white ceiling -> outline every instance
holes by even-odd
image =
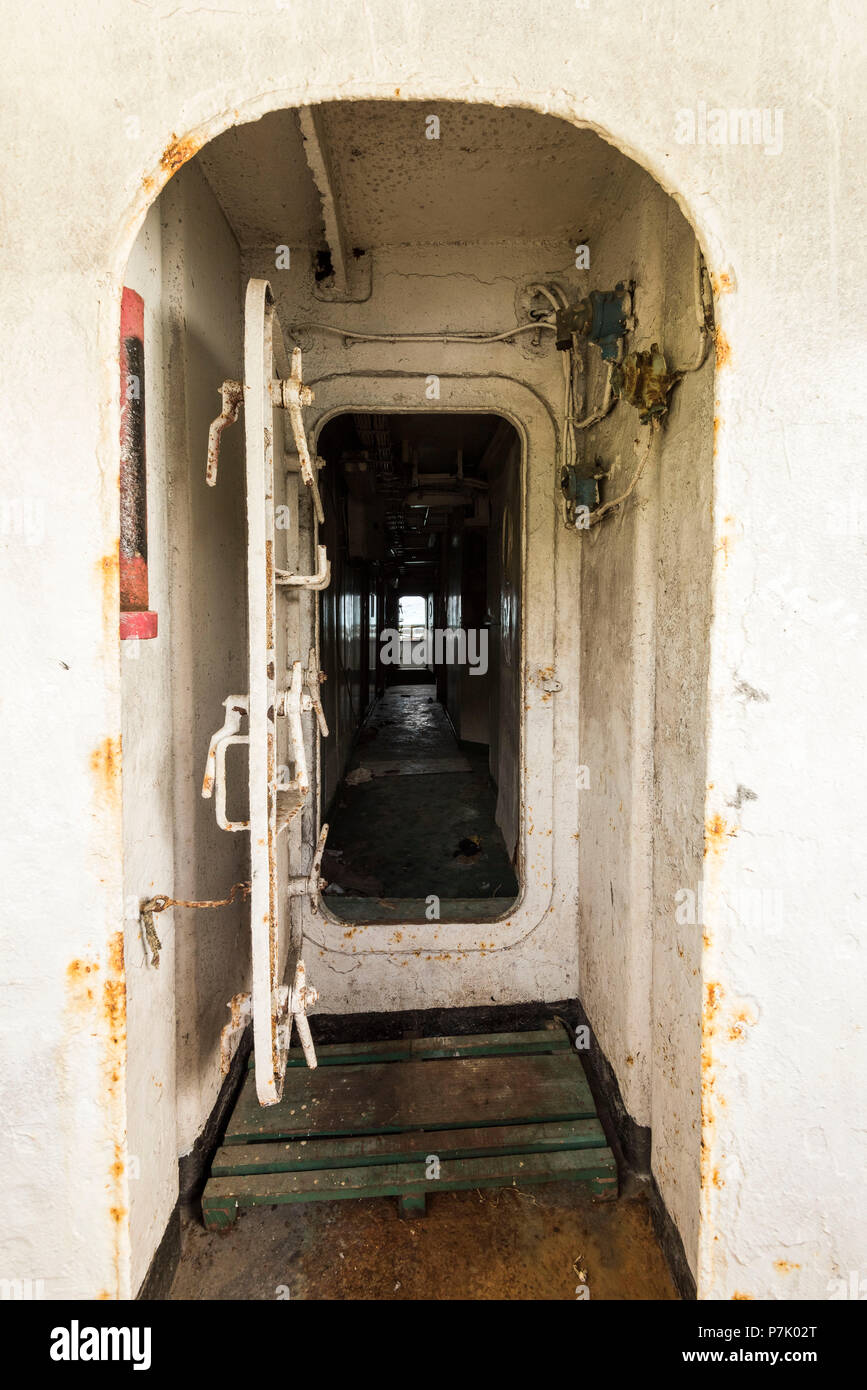
[[[531,111],[467,104],[382,101],[333,103],[317,108],[347,247],[368,250],[390,246],[511,240],[556,240],[589,233],[601,204],[609,200],[613,183],[631,163],[594,133]],[[316,248],[324,244],[320,200],[307,163],[296,111],[283,110],[230,130],[209,144],[197,157],[243,249],[278,244]],[[426,117],[439,116],[440,139],[426,139]]]

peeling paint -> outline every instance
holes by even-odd
[[[106,737],[91,756],[90,765],[96,782],[97,796],[101,798],[118,798],[120,793],[121,759],[121,738]]]
[[[704,988],[704,1005],[702,1013],[701,1046],[701,1150],[700,1166],[702,1190],[713,1184],[713,1174],[711,1152],[712,1141],[716,1120],[714,1106],[717,1073],[714,1049],[719,1014],[724,996],[722,986],[717,982],[708,982]]]
[[[726,840],[736,837],[738,831],[738,826],[728,826],[724,820],[719,814],[715,814],[707,823],[705,827],[705,840],[704,855],[720,855],[725,847]]]
[[[118,619],[120,608],[119,543],[118,548],[105,555],[97,562],[96,573],[102,597],[102,625],[106,640],[114,645],[117,640]]]
[[[96,975],[100,964],[96,961],[87,962],[75,958],[67,968],[67,1009],[76,1013],[88,1012],[92,1007],[95,999]]]
[[[171,139],[160,157],[160,167],[171,176],[185,163],[197,153],[200,147],[200,142],[190,135],[180,139],[173,131]]]
[[[728,270],[710,274],[711,282],[713,293],[715,298],[734,292],[735,288],[734,276],[732,272]]]
[[[123,934],[120,930],[109,940],[106,959],[75,957],[68,965],[66,971],[66,1013],[75,1031],[86,1029],[102,1039],[101,1075],[105,1137],[111,1156],[107,1164],[105,1188],[107,1200],[105,1210],[112,1232],[112,1262],[115,1279],[113,1297],[120,1297],[126,1282],[126,1256],[128,1245],[126,1186],[126,1126],[125,1115],[126,995]]]

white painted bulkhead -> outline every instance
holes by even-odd
[[[628,346],[644,349],[659,339],[677,351],[672,367],[693,362],[701,343],[696,323],[693,235],[683,217],[650,177],[591,137],[539,117],[453,109],[463,142],[475,139],[487,181],[488,221],[508,224],[516,171],[484,162],[486,145],[535,138],[537,159],[550,139],[559,161],[592,184],[586,165],[611,182],[634,215],[620,218],[601,193],[592,207],[591,271],[578,267],[574,238],[468,241],[458,212],[443,208],[439,235],[453,223],[453,241],[376,247],[367,253],[369,286],[361,302],[330,302],[317,287],[309,244],[279,255],[276,228],[267,247],[236,247],[226,217],[245,235],[245,208],[235,183],[246,168],[245,194],[262,219],[252,193],[272,157],[260,141],[262,169],[245,164],[245,130],[237,130],[178,174],[159,204],[166,227],[179,226],[183,245],[169,244],[161,275],[184,286],[175,351],[198,390],[184,389],[186,429],[152,411],[148,425],[166,431],[174,500],[189,498],[190,521],[173,507],[168,543],[151,548],[151,567],[168,566],[169,607],[190,613],[188,633],[170,663],[176,671],[173,702],[132,693],[148,668],[124,662],[125,687],[148,709],[146,732],[130,728],[126,748],[135,759],[141,733],[156,752],[174,740],[175,823],[148,827],[148,844],[171,835],[186,872],[175,897],[219,898],[245,873],[243,840],[210,827],[211,805],[198,797],[204,753],[229,691],[243,688],[243,514],[238,431],[227,431],[216,489],[204,487],[205,442],[221,379],[239,377],[240,293],[249,276],[270,281],[286,340],[302,346],[305,380],[316,398],[305,414],[311,446],[327,420],[342,412],[498,412],[511,421],[521,441],[522,684],[520,729],[508,730],[520,792],[521,898],[503,919],[494,922],[348,925],[302,898],[294,905],[309,976],[321,995],[318,1009],[336,1014],[581,998],[637,1124],[650,1124],[654,1009],[657,1031],[673,1032],[681,1011],[699,1028],[700,980],[685,964],[665,991],[651,991],[652,880],[646,866],[652,843],[655,662],[666,676],[666,652],[655,649],[655,570],[663,555],[657,513],[672,440],[686,439],[685,478],[676,477],[665,503],[690,542],[689,572],[704,563],[705,582],[677,602],[698,605],[693,636],[700,675],[684,707],[675,693],[671,717],[697,723],[680,793],[700,806],[703,786],[702,669],[708,638],[712,353],[698,376],[677,388],[669,430],[654,437],[651,462],[627,511],[586,534],[565,529],[558,500],[564,371],[551,332],[484,344],[455,341],[460,335],[503,332],[525,318],[532,283],[552,281],[574,299],[593,286],[634,279],[637,326]],[[249,986],[243,908],[207,913],[176,908],[167,932],[182,941],[190,965],[178,974],[178,1041],[165,1037],[165,1080],[178,1047],[179,1151],[189,1151],[219,1088],[219,1038],[232,996]],[[660,1174],[686,1228],[693,1221],[700,1118],[697,1056],[668,1074],[658,1104],[673,1109],[682,1128],[657,1133]],[[609,498],[625,488],[650,440],[632,408],[622,403],[586,437],[611,470]],[[424,117],[423,108],[401,109],[389,143],[388,108],[365,107],[378,142],[355,120],[355,144],[400,151]],[[131,868],[124,885],[127,902],[161,889],[154,873],[139,869],[142,816],[128,797],[124,827]],[[394,240],[420,233],[398,195],[420,195],[416,169],[412,188],[392,191],[397,225],[379,233]],[[150,997],[153,972],[143,965],[129,980],[131,1052],[136,1052],[138,996]],[[584,416],[602,397],[605,373],[595,346],[588,348]],[[344,197],[358,221],[371,203],[367,172]],[[358,333],[393,333],[398,341],[358,341],[316,328],[322,321]],[[151,1212],[150,1161],[131,1208]],[[447,328],[451,341],[400,341],[400,335],[434,334]],[[325,124],[336,140],[344,115],[329,109]],[[134,917],[127,925],[133,955],[143,953]],[[222,679],[223,633],[236,666]],[[554,201],[530,226],[565,215]],[[294,112],[269,118],[284,136]],[[144,1098],[129,1123],[148,1123]],[[444,170],[428,176],[434,189],[449,178]],[[170,1163],[158,1178],[168,1192]],[[210,391],[201,377],[214,364]]]
[[[557,676],[571,666],[550,718],[592,780],[574,799],[581,888],[556,816],[552,827],[556,925],[539,958],[520,961],[529,997],[555,997],[554,978],[581,995],[634,1119],[653,1125],[653,1170],[704,1297],[824,1295],[829,1278],[859,1267],[864,1222],[847,1208],[845,1176],[863,1167],[863,1137],[848,1101],[859,1049],[857,967],[864,955],[857,886],[860,735],[851,639],[819,614],[864,597],[864,560],[857,530],[803,525],[819,461],[833,447],[843,515],[856,507],[860,427],[838,346],[863,336],[862,306],[844,294],[846,255],[859,221],[839,167],[838,103],[857,111],[863,100],[842,55],[849,10],[805,7],[800,31],[781,13],[758,37],[729,4],[710,12],[672,91],[669,44],[682,7],[666,3],[645,38],[641,92],[624,91],[622,54],[633,45],[628,11],[595,24],[573,6],[518,57],[521,16],[490,31],[470,4],[430,29],[419,6],[395,14],[373,3],[366,14],[294,11],[275,16],[249,13],[243,54],[216,17],[179,9],[170,23],[174,63],[163,65],[164,26],[127,13],[92,33],[87,8],[57,15],[57,25],[100,77],[84,107],[63,64],[35,42],[23,14],[10,18],[10,40],[41,91],[10,139],[22,176],[5,194],[4,223],[15,271],[4,279],[7,311],[22,327],[3,359],[20,385],[7,421],[12,492],[26,454],[37,500],[67,499],[40,548],[10,544],[8,645],[16,692],[14,770],[31,793],[7,819],[8,1015],[9,1175],[20,1195],[5,1232],[11,1274],[46,1278],[50,1296],[134,1295],[174,1200],[176,1156],[192,1145],[219,1089],[218,1036],[228,998],[246,979],[246,938],[230,909],[202,935],[165,915],[162,974],[147,968],[126,901],[149,891],[200,892],[233,881],[232,842],[198,853],[193,805],[182,806],[211,712],[183,707],[184,679],[169,654],[195,648],[200,612],[182,572],[205,558],[220,502],[171,561],[173,450],[204,471],[200,437],[218,397],[192,391],[180,442],[159,372],[173,379],[166,344],[171,197],[134,241],[162,183],[211,137],[271,110],[350,97],[531,106],[604,130],[674,192],[700,232],[715,282],[719,366],[714,397],[687,380],[632,507],[587,542],[543,522],[555,535]],[[127,664],[116,641],[117,320],[123,282],[145,295],[150,411],[164,393],[166,452],[148,423],[152,591],[162,627],[153,649]],[[190,185],[183,255],[203,260],[182,288],[189,304],[210,299],[214,317],[188,318],[187,357],[214,387],[238,370],[241,288],[251,260],[224,226],[205,180],[190,168],[166,192]],[[689,236],[655,183],[646,221],[610,220],[628,240],[612,258],[604,241],[590,277],[653,251],[657,294],[640,326],[659,325],[675,366],[689,343]],[[675,107],[705,100],[740,107],[756,89],[801,127],[779,157],[675,142]],[[394,351],[306,345],[312,378],[347,369],[392,372]],[[448,326],[513,323],[515,278],[468,306],[462,281]],[[384,307],[392,330],[442,327],[443,252],[430,252],[437,296]],[[785,930],[772,935],[737,911],[745,882],[785,894]],[[387,954],[359,964],[343,952],[372,1009],[377,989],[408,1001]],[[52,161],[75,110],[78,173],[58,206]],[[115,108],[131,46],[142,77],[132,139]],[[558,411],[555,373],[534,362],[504,372]],[[671,899],[697,884],[705,864],[703,921],[678,922]],[[799,338],[812,323],[808,379],[778,343]],[[625,482],[634,461],[625,427],[606,443]],[[219,702],[239,673],[213,670],[203,648],[201,673]],[[443,988],[444,966],[414,978],[415,1008]],[[43,374],[54,367],[66,382],[62,410],[45,408]],[[327,305],[335,321],[375,322],[372,306]],[[55,286],[43,274],[59,243],[75,249]],[[229,526],[219,546],[221,574],[231,574],[236,556]],[[709,79],[703,56],[720,48],[730,55],[726,70]],[[819,28],[836,58],[832,83],[813,36]],[[510,997],[496,947],[484,967]],[[50,227],[33,224],[35,204],[56,209]],[[471,274],[495,281],[487,252]],[[22,1044],[20,1012],[40,1021]],[[487,354],[483,374],[498,374],[499,348]],[[454,78],[454,52],[466,52],[466,74]],[[72,602],[61,642],[56,614]],[[579,674],[586,699],[569,705]],[[124,786],[119,783],[122,695]],[[401,371],[428,367],[401,355]],[[826,94],[805,104],[805,86]]]

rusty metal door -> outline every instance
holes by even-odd
[[[248,689],[244,695],[226,698],[226,721],[211,741],[202,795],[215,794],[217,821],[228,831],[250,830],[250,911],[252,962],[252,1007],[257,1095],[264,1106],[280,1100],[293,1020],[309,1067],[317,1065],[305,1011],[318,998],[307,982],[301,953],[300,922],[293,932],[293,901],[307,894],[318,907],[321,862],[328,826],[319,829],[312,764],[317,765],[319,737],[328,733],[321,705],[316,592],[331,581],[325,547],[318,544],[318,525],[323,519],[314,460],[309,455],[302,413],[313,395],[302,383],[300,349],[287,360],[270,286],[265,280],[251,279],[245,292],[244,383],[223,383],[223,411],[210,430],[207,481],[216,483],[220,434],[244,405],[247,524]],[[226,751],[234,742],[247,744],[249,759],[249,821],[233,823],[226,818]],[[303,550],[310,552],[306,573]]]

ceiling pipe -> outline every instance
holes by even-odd
[[[312,107],[300,107],[299,112],[299,121],[303,139],[305,156],[319,194],[326,240],[331,256],[334,290],[340,295],[348,295],[348,259],[332,170],[319,112]]]

